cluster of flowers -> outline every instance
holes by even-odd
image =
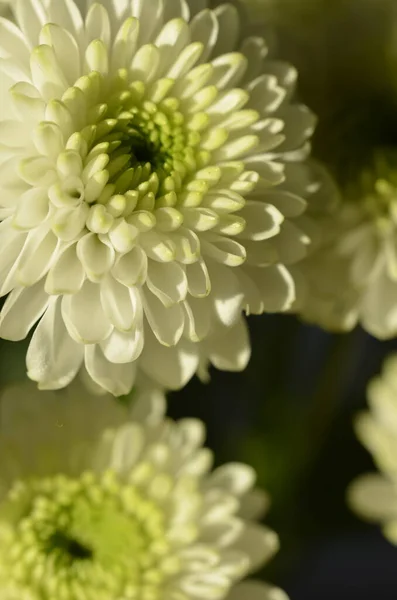
[[[327,328],[350,329],[359,321],[379,338],[397,334],[397,180],[393,154],[381,152],[368,172],[340,198],[332,179],[309,155],[316,117],[294,98],[297,73],[292,66],[270,58],[263,38],[243,36],[237,8],[228,3],[211,10],[203,0],[14,0],[11,18],[0,18],[0,296],[6,298],[0,313],[0,337],[19,342],[33,331],[26,359],[30,384],[7,392],[2,399],[0,427],[0,596],[6,600],[165,600],[216,599],[285,600],[284,591],[244,578],[268,560],[278,546],[277,535],[257,523],[266,506],[266,496],[254,489],[255,475],[247,465],[231,464],[212,471],[212,453],[203,447],[204,425],[190,418],[177,423],[165,418],[165,391],[180,389],[196,374],[206,381],[210,366],[229,371],[245,369],[251,353],[245,315],[292,311]],[[380,383],[380,429],[396,411]],[[378,440],[376,427],[365,419],[360,426],[365,439]],[[388,462],[389,448],[367,442],[383,464]],[[136,392],[129,408],[112,398],[131,393]]]
[[[216,599],[285,600],[284,591],[244,578],[267,561],[279,546],[276,534],[257,523],[267,505],[266,495],[254,489],[255,474],[247,465],[231,464],[212,471],[212,453],[203,447],[204,425],[190,418],[177,423],[166,418],[164,391],[183,387],[195,373],[206,379],[210,365],[227,370],[243,370],[251,354],[244,314],[291,310],[298,294],[292,265],[306,257],[314,226],[307,208],[321,194],[322,170],[308,158],[315,120],[309,109],[293,101],[297,73],[293,67],[270,58],[263,38],[243,37],[237,10],[229,3],[210,10],[204,0],[14,0],[10,18],[0,18],[0,181],[0,296],[7,296],[0,314],[0,337],[14,341],[25,339],[34,328],[27,355],[27,374],[34,383],[5,392],[1,402],[0,596],[5,600],[128,600],[162,600]],[[129,394],[136,389],[129,409],[111,397]]]

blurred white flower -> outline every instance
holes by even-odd
[[[284,593],[272,587],[250,581],[239,583],[245,576],[268,560],[279,546],[276,534],[255,522],[267,502],[263,494],[253,488],[256,473],[244,464],[228,464],[211,471],[212,453],[202,446],[205,432],[202,422],[192,419],[175,422],[164,417],[165,398],[155,390],[136,397],[132,410],[115,402],[111,396],[90,396],[73,384],[63,392],[39,392],[29,384],[6,390],[1,403],[0,452],[0,593],[2,600],[68,600],[84,598],[88,600],[113,600],[117,598],[140,600],[239,599],[285,600]]]
[[[260,38],[249,38],[241,43],[238,13],[229,3],[212,10],[205,9],[205,2],[178,0],[104,0],[100,3],[69,0],[17,0],[13,4],[17,26],[0,19],[0,128],[1,226],[0,295],[9,294],[0,317],[0,336],[19,341],[37,324],[27,356],[28,375],[44,390],[65,387],[83,366],[97,385],[116,395],[127,393],[133,386],[138,366],[162,385],[174,389],[182,386],[209,361],[221,369],[242,370],[249,360],[250,348],[242,308],[252,313],[285,311],[294,301],[294,283],[286,266],[303,258],[310,240],[301,217],[306,205],[301,198],[300,172],[316,120],[304,105],[291,104],[297,73],[290,65],[267,59],[266,43]]]
[[[299,307],[304,317],[328,329],[341,330],[351,330],[359,321],[369,333],[382,340],[397,335],[397,155],[391,151],[377,154],[372,168],[365,169],[358,184],[348,186],[343,192],[343,200],[332,213],[319,219],[317,225],[322,234],[322,242],[298,268],[302,273],[307,292]]]
[[[373,380],[368,387],[368,397],[370,410],[359,415],[355,423],[357,436],[372,455],[375,462],[382,473],[367,474],[360,477],[350,486],[348,493],[349,504],[364,518],[373,521],[382,523],[385,536],[393,543],[397,544],[397,355],[393,355],[385,361],[381,375]]]

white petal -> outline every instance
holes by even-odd
[[[201,599],[216,600],[223,598],[230,584],[229,582],[229,578],[216,572],[208,572],[202,572],[190,574],[181,577],[180,586],[182,592],[185,597]]]
[[[30,61],[32,77],[32,81],[35,86],[40,92],[44,100],[48,101],[54,99],[60,99],[68,87],[68,83],[63,73],[53,48],[47,45],[41,45],[34,48],[32,52]]]
[[[250,96],[247,106],[252,109],[257,110],[261,115],[265,116],[273,114],[282,104],[286,97],[286,93],[285,88],[281,86],[279,82],[275,76],[268,74],[262,74],[248,85]]]
[[[249,37],[244,40],[239,50],[247,59],[248,67],[244,77],[243,83],[247,84],[262,74],[264,69],[264,60],[267,55],[268,51],[265,40],[260,37]]]
[[[11,291],[11,290],[15,285],[14,277],[18,264],[18,258],[23,247],[27,236],[12,228],[10,220],[6,219],[0,225],[0,243],[2,250],[0,254],[0,285],[1,283],[0,295],[3,295]]]
[[[140,364],[145,373],[163,386],[169,389],[179,389],[185,386],[194,374],[199,364],[198,346],[182,339],[176,347],[168,348],[158,342],[149,329],[145,336],[145,344]]]
[[[219,36],[213,52],[213,56],[218,56],[235,49],[240,33],[240,29],[239,16],[236,8],[230,4],[223,4],[214,10],[219,24]]]
[[[160,55],[160,74],[169,70],[169,66],[176,62],[177,59],[190,41],[190,32],[188,24],[182,19],[177,18],[166,22],[166,23],[155,40],[155,46],[159,49]]]
[[[110,28],[109,14],[104,6],[96,2],[90,6],[87,14],[85,26],[86,34],[86,43],[89,44],[94,40],[102,40],[107,47],[109,46],[111,33]]]
[[[192,342],[198,342],[204,339],[209,334],[212,323],[211,324],[212,308],[211,303],[205,299],[190,298],[189,301],[184,302],[185,316],[185,334]]]
[[[62,302],[62,315],[66,326],[72,338],[81,343],[90,344],[104,340],[109,336],[112,330],[112,326],[105,314],[100,301],[100,289],[99,285],[86,280],[83,286],[79,292],[73,295],[63,297]]]
[[[24,82],[19,82],[12,87],[9,93],[9,97],[12,102],[12,106],[19,117],[25,122],[31,122],[36,123],[44,119],[45,109],[46,106],[44,100],[41,99],[37,90],[31,84]],[[3,110],[6,110],[5,105]],[[2,85],[1,80],[0,81],[0,85]]]
[[[252,279],[259,291],[262,301],[262,312],[281,312],[287,310],[291,307],[295,297],[295,291],[294,280],[286,268],[280,265],[275,265],[262,268],[257,268],[247,267],[245,271]]]
[[[71,241],[77,239],[84,228],[89,212],[89,207],[83,202],[78,208],[71,208],[59,209],[55,212],[53,217],[50,217],[50,222],[52,230],[59,239],[65,241]]]
[[[30,53],[24,36],[18,27],[8,19],[0,17],[0,55],[4,57],[11,57],[17,61],[28,69],[29,67],[29,63]]]
[[[85,58],[86,67],[88,71],[95,71],[99,73],[104,76],[107,76],[109,69],[109,60],[107,47],[105,43],[100,39],[94,39],[86,49]]]
[[[144,428],[138,423],[128,423],[118,429],[112,442],[112,448],[111,455],[109,459],[108,468],[123,476],[127,476],[138,460],[145,445],[145,439]]]
[[[105,341],[101,343],[101,348],[105,356],[109,362],[118,364],[131,363],[135,361],[139,357],[142,352],[144,344],[144,338],[142,324],[138,324],[137,328],[133,332],[125,333],[115,329]]]
[[[250,562],[250,572],[255,571],[268,561],[279,549],[279,540],[277,534],[265,527],[252,523],[246,522],[243,530],[233,546],[234,549],[244,552],[249,558]]]
[[[132,61],[130,69],[130,76],[131,80],[140,80],[147,83],[151,81],[155,78],[160,62],[160,54],[158,49],[153,45],[148,44],[141,47],[135,55]]]
[[[98,282],[109,272],[113,265],[115,258],[115,251],[111,245],[103,243],[95,233],[88,233],[78,241],[76,249],[77,255],[83,266],[88,278],[94,282]]]
[[[285,136],[285,141],[277,148],[277,152],[288,152],[302,147],[307,140],[312,136],[316,125],[316,117],[308,108],[303,105],[293,105],[280,109],[277,113],[277,117],[284,121],[284,126],[283,133]]]
[[[275,191],[271,190],[262,197],[265,202],[274,206],[287,218],[294,218],[301,215],[305,210],[308,203],[299,196],[289,192],[283,191]]]
[[[165,76],[168,78],[175,79],[181,78],[189,72],[200,58],[203,52],[203,45],[200,43],[192,43],[185,47],[182,51],[178,57],[173,63],[170,69],[166,72]]]
[[[397,519],[397,494],[394,484],[383,476],[376,473],[370,473],[361,476],[354,481],[350,486],[348,490],[348,500],[351,507],[367,520],[377,522]]]
[[[277,262],[288,265],[289,264],[293,264],[303,259],[307,254],[310,243],[310,238],[292,222],[285,220],[281,227],[280,233],[270,240],[275,248],[278,256]]]
[[[230,267],[236,267],[242,265],[246,258],[246,252],[244,247],[234,240],[223,236],[212,234],[208,234],[204,239],[204,236],[201,243],[203,255],[207,256],[217,262]]]
[[[285,102],[290,99],[293,94],[295,90],[296,83],[298,74],[296,68],[290,64],[282,61],[267,60],[266,65],[266,72],[270,73],[276,77],[279,85],[285,89],[287,93],[285,97]]]
[[[208,266],[212,287],[211,294],[209,298],[214,304],[215,312],[219,320],[224,326],[229,327],[235,324],[240,315],[243,301],[243,293],[240,287],[239,282],[235,274],[229,269],[211,262]]]
[[[207,478],[206,485],[207,488],[214,487],[219,488],[234,496],[241,496],[249,492],[254,485],[256,480],[256,474],[253,468],[243,463],[228,463],[215,469],[211,475]]]
[[[145,252],[140,247],[135,247],[129,252],[118,259],[112,270],[113,276],[121,283],[129,287],[136,285],[142,285],[146,281],[148,260]]]
[[[246,221],[246,227],[240,235],[238,236],[243,239],[249,239],[259,241],[271,238],[280,232],[280,225],[285,219],[278,209],[271,205],[263,202],[247,201],[245,205],[238,214]]]
[[[49,14],[48,22],[55,23],[61,26],[67,30],[79,41],[82,39],[83,21],[80,11],[73,0],[57,0],[54,2],[52,1],[48,3],[48,16]]]
[[[92,379],[100,386],[115,396],[119,396],[127,394],[130,392],[134,384],[136,373],[136,363],[117,364],[109,362],[104,355],[101,349],[98,345],[88,345],[85,350],[85,364],[88,372]]]
[[[133,17],[129,17],[122,25],[116,36],[113,46],[111,62],[111,72],[114,72],[121,68],[127,68],[131,64],[132,58],[136,49],[139,32],[139,21]]]
[[[364,296],[361,311],[361,316],[363,327],[373,335],[380,339],[387,339],[397,333],[397,306],[396,302],[397,292],[397,288],[395,282],[390,279],[386,272],[385,268],[376,279],[374,283],[370,285]]]
[[[26,144],[26,125],[16,120],[2,120],[0,123],[0,137],[1,143],[8,147],[16,149]]]
[[[53,299],[41,320],[34,333],[27,354],[27,364],[28,376],[39,383],[40,389],[59,389],[68,385],[75,377],[81,365],[83,356],[83,346],[76,343],[71,339],[64,325],[60,311],[60,303],[57,299]]]
[[[140,46],[148,43],[155,38],[153,37],[157,34],[163,23],[163,10],[164,4],[163,0],[153,0],[149,3],[145,0],[132,0],[132,15],[139,20],[140,25],[139,42]]]
[[[201,259],[196,262],[185,267],[188,284],[188,293],[194,297],[201,298],[208,296],[211,290],[211,283],[207,268],[204,260]]]
[[[39,226],[46,219],[49,212],[49,204],[48,195],[44,189],[37,188],[33,188],[25,193],[19,198],[14,217],[14,226],[22,230],[28,230]]]
[[[175,262],[167,263],[160,263],[149,260],[148,267],[148,271],[146,283],[150,291],[157,296],[160,301],[167,307],[180,302],[186,298],[187,290],[187,278],[184,269],[180,265]]]
[[[29,288],[18,288],[13,290],[7,298],[0,314],[0,336],[5,339],[16,341],[24,339],[38,319],[42,316],[48,304],[49,300],[48,294],[44,290],[43,282],[41,281]]]
[[[217,41],[219,32],[219,24],[213,11],[207,9],[200,12],[193,18],[190,24],[191,36],[191,41],[193,42],[197,41],[203,44],[204,51],[201,57],[201,62],[206,62],[210,55]]]
[[[144,291],[144,310],[147,319],[153,332],[161,344],[168,346],[173,346],[177,344],[182,335],[184,327],[184,314],[182,306],[177,304],[166,308],[161,301],[149,291]]]
[[[31,48],[37,45],[39,40],[39,34],[42,27],[47,21],[46,13],[40,0],[15,0],[15,13],[17,21],[30,44]]]
[[[245,369],[249,361],[251,354],[250,340],[247,326],[243,316],[233,327],[224,330],[224,333],[210,339],[204,343],[207,350],[209,359],[216,368],[227,371],[241,371]]]
[[[211,63],[214,68],[214,72],[209,82],[210,85],[216,85],[218,89],[233,88],[231,87],[239,86],[242,79],[247,68],[247,59],[241,53],[235,52],[221,55],[215,59]]]
[[[41,32],[40,37],[40,43],[45,44],[52,47],[60,69],[66,81],[71,87],[79,77],[81,72],[80,61],[81,61],[79,49],[75,39],[65,28],[65,24],[61,27],[52,23],[48,23]],[[53,2],[50,6],[54,6]]]
[[[129,288],[118,282],[111,276],[104,280],[100,287],[101,300],[104,311],[111,323],[121,332],[128,332],[133,330],[137,327],[141,327],[143,315],[141,298],[137,289],[133,287]]]
[[[45,226],[29,233],[18,262],[17,279],[21,285],[27,286],[32,285],[42,278],[49,270],[56,259],[59,246],[58,240],[50,230]]]
[[[76,244],[67,247],[62,251],[57,260],[48,273],[45,284],[46,293],[55,295],[73,294],[80,290],[85,280],[85,275],[83,267],[76,254]]]

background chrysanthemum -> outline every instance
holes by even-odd
[[[314,116],[303,105],[291,103],[297,71],[285,63],[268,60],[265,41],[255,36],[242,41],[238,13],[229,3],[208,11],[204,2],[112,0],[76,4],[73,0],[16,0],[14,10],[17,26],[6,20],[0,22],[0,60],[2,120],[0,124],[1,226],[1,295],[9,294],[1,314],[0,336],[20,341],[38,321],[27,356],[28,375],[46,390],[66,386],[83,366],[98,385],[118,396],[132,387],[138,366],[164,386],[178,389],[209,362],[222,369],[237,370],[245,367],[251,353],[242,308],[254,313],[284,311],[294,300],[294,284],[286,266],[303,258],[310,240],[304,219],[305,201],[301,199],[312,183],[309,165],[307,179],[300,170],[309,150],[307,141],[314,128]]]
[[[8,389],[2,397],[0,440],[0,595],[5,600],[28,597],[32,600],[62,599],[113,600],[117,598],[172,600],[193,599],[287,598],[280,590],[257,582],[238,582],[269,559],[278,546],[277,535],[256,522],[266,505],[265,495],[254,489],[255,473],[250,467],[235,462],[212,470],[212,453],[202,446],[205,433],[202,422],[192,419],[175,422],[164,417],[165,399],[156,389],[135,397],[132,409],[117,403],[109,396],[90,396],[74,384],[58,394],[36,391],[31,383]]]
[[[313,106],[319,117],[319,126],[314,139],[314,155],[322,160],[335,178],[341,190],[341,201],[332,211],[317,215],[316,222],[322,233],[322,242],[314,248],[309,258],[301,263],[305,292],[299,298],[295,307],[306,319],[330,330],[350,330],[359,322],[369,332],[380,339],[391,338],[397,334],[396,242],[397,238],[396,218],[397,182],[396,176],[397,118],[396,87],[396,34],[397,14],[393,0],[342,0],[332,3],[318,0],[310,3],[296,2],[293,17],[282,10],[282,3],[274,3],[273,14],[280,30],[284,55],[294,56],[302,74],[301,87],[303,98]]]
[[[397,355],[392,355],[385,361],[381,375],[369,383],[368,390],[368,396],[370,411],[363,412],[356,418],[355,425],[357,436],[370,453],[381,472],[361,476],[351,484],[348,495],[350,504],[363,518],[382,524],[385,536],[393,543],[397,545]]]

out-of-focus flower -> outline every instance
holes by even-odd
[[[267,59],[265,41],[251,37],[240,43],[239,13],[228,3],[212,11],[205,8],[205,2],[116,0],[90,3],[87,11],[72,0],[16,0],[14,9],[17,26],[3,19],[0,24],[1,121],[0,125],[1,227],[0,295],[9,294],[1,314],[0,335],[9,340],[22,340],[38,321],[27,356],[28,375],[44,390],[65,387],[83,366],[98,385],[118,396],[132,388],[138,366],[168,389],[181,387],[208,360],[220,369],[237,370],[245,368],[251,350],[241,309],[254,313],[285,311],[294,301],[294,282],[285,265],[303,258],[310,240],[301,216],[306,206],[300,195],[311,182],[301,183],[314,117],[304,105],[291,103],[297,72],[287,64]]]
[[[369,520],[382,523],[385,536],[397,545],[397,355],[393,355],[386,360],[384,364],[382,374],[371,382],[368,387],[368,399],[371,410],[363,413],[358,416],[355,423],[356,432],[360,440],[372,455],[375,462],[382,474],[370,474],[359,477],[350,487],[348,493],[349,503],[360,515]]]
[[[393,152],[379,152],[374,160],[373,167],[364,170],[358,183],[345,188],[342,201],[330,215],[320,217],[317,223],[322,234],[321,242],[297,270],[302,274],[304,292],[297,300],[296,307],[304,317],[328,329],[349,330],[359,321],[366,330],[380,339],[389,338],[397,334],[397,162]]]
[[[312,246],[312,252],[297,270],[301,292],[294,307],[304,318],[331,330],[350,330],[359,322],[367,331],[381,339],[393,337],[397,332],[397,161],[396,32],[397,16],[395,3],[391,0],[340,0],[331,3],[323,0],[308,2],[295,2],[294,14],[309,18],[290,20],[286,3],[280,2],[276,8],[280,34],[279,39],[283,55],[293,55],[303,76],[302,87],[304,100],[311,103],[319,116],[319,127],[314,140],[314,155],[322,160],[330,170],[341,190],[341,201],[333,209],[318,213],[314,220],[321,231],[320,243]],[[295,32],[292,48],[288,38],[293,25]]]
[[[0,452],[0,594],[2,599],[58,600],[113,600],[117,598],[140,600],[221,599],[287,598],[280,590],[250,581],[239,583],[245,576],[268,560],[278,547],[277,535],[256,522],[266,503],[264,495],[253,488],[256,473],[244,464],[227,464],[211,471],[212,453],[202,446],[205,432],[202,422],[192,419],[175,422],[164,417],[165,398],[156,390],[136,396],[132,409],[117,403],[109,396],[89,396],[74,384],[58,394],[37,391],[29,384],[9,389],[3,396],[1,405]]]

